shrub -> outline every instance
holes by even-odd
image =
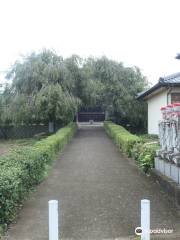
[[[17,210],[22,201],[28,194],[33,187],[42,181],[45,175],[47,168],[51,163],[56,154],[63,149],[65,145],[71,138],[75,132],[77,127],[75,123],[73,123],[61,129],[55,134],[48,137],[36,143],[35,145],[18,149],[13,150],[9,153],[0,157],[0,166],[1,170],[0,175],[0,220],[1,228],[12,221],[16,217]]]
[[[151,143],[146,143],[147,139],[145,142],[144,138],[139,137],[130,133],[126,129],[119,125],[115,124],[111,122],[104,122],[104,127],[108,135],[111,136],[119,148],[129,156],[132,157],[137,161],[139,166],[146,172],[151,168],[154,167],[154,159],[156,151],[159,147],[159,144],[155,142]]]
[[[147,142],[158,141],[159,138],[158,135],[154,134],[143,134],[139,136],[142,140],[143,142]]]
[[[143,170],[144,172],[148,172],[149,169],[154,167],[154,159],[156,152],[159,148],[159,144],[157,143],[144,143],[142,142],[135,145],[134,146],[131,152],[131,156],[137,161],[139,165]]]
[[[104,122],[104,126],[106,131],[113,139],[119,148],[124,152],[128,154],[129,157],[131,154],[131,150],[134,144],[138,142],[140,142],[140,138],[138,136],[134,135],[129,132],[123,127],[119,125],[115,124],[111,122]]]

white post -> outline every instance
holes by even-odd
[[[146,199],[142,199],[144,200],[141,200],[141,227],[142,229],[141,240],[150,240],[150,201]]]
[[[56,200],[51,200],[47,203],[49,203],[49,240],[58,240],[58,201]]]

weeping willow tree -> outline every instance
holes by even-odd
[[[85,59],[83,69],[83,74],[86,76],[87,82],[84,92],[84,98],[82,102],[87,102],[87,105],[97,105],[102,107],[107,114],[109,119],[113,121],[126,127],[131,125],[131,129],[141,131],[145,131],[147,124],[147,107],[146,103],[137,101],[136,98],[137,94],[145,89],[148,85],[148,81],[142,74],[138,67],[124,67],[123,63],[111,60],[106,57],[96,58],[92,58]]]
[[[14,124],[25,123],[44,123],[48,122],[51,129],[55,122],[59,122],[65,124],[73,120],[74,116],[78,110],[78,106],[80,105],[80,100],[69,92],[69,83],[66,79],[68,75],[67,70],[63,61],[62,57],[57,56],[54,52],[46,50],[38,54],[33,53],[22,62],[16,62],[9,73],[7,74],[7,78],[11,80],[13,84],[8,88],[9,96],[8,101],[6,105],[8,109],[6,113],[6,122],[9,118]],[[3,94],[7,97],[7,92]]]
[[[145,103],[139,103],[136,99],[137,94],[147,87],[148,83],[146,79],[142,74],[138,67],[134,67],[130,68],[124,67],[123,63],[111,60],[106,57],[97,58],[91,57],[84,60],[75,54],[70,57],[65,59],[54,52],[48,50],[44,50],[38,53],[33,53],[13,65],[6,77],[12,82],[5,90],[2,96],[2,101],[6,108],[4,109],[2,121],[7,123],[12,122],[16,124],[23,123],[30,123],[49,122],[52,126],[52,123],[57,122],[66,123],[73,120],[80,106],[84,108],[95,108],[99,106],[108,113],[109,119],[125,126],[129,125],[133,128],[142,129],[146,129],[146,115],[147,107]]]

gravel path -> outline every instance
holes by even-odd
[[[48,199],[58,199],[60,204],[60,216],[61,238],[66,239],[113,239],[117,238],[124,239],[130,239],[130,236],[134,235],[134,228],[140,225],[140,199],[147,198],[151,200],[151,228],[164,228],[173,229],[175,233],[180,231],[180,220],[164,196],[159,190],[159,186],[143,174],[128,160],[120,154],[110,139],[106,135],[102,127],[89,127],[83,126],[79,131],[60,157],[55,163],[48,177],[37,189],[26,202],[17,220],[16,224],[12,225],[8,233],[8,240],[48,240]]]

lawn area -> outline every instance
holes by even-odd
[[[40,140],[36,138],[25,138],[23,139],[7,139],[9,140],[0,139],[0,156],[8,152],[12,149],[18,147],[27,146],[31,146],[33,145],[38,141]]]

